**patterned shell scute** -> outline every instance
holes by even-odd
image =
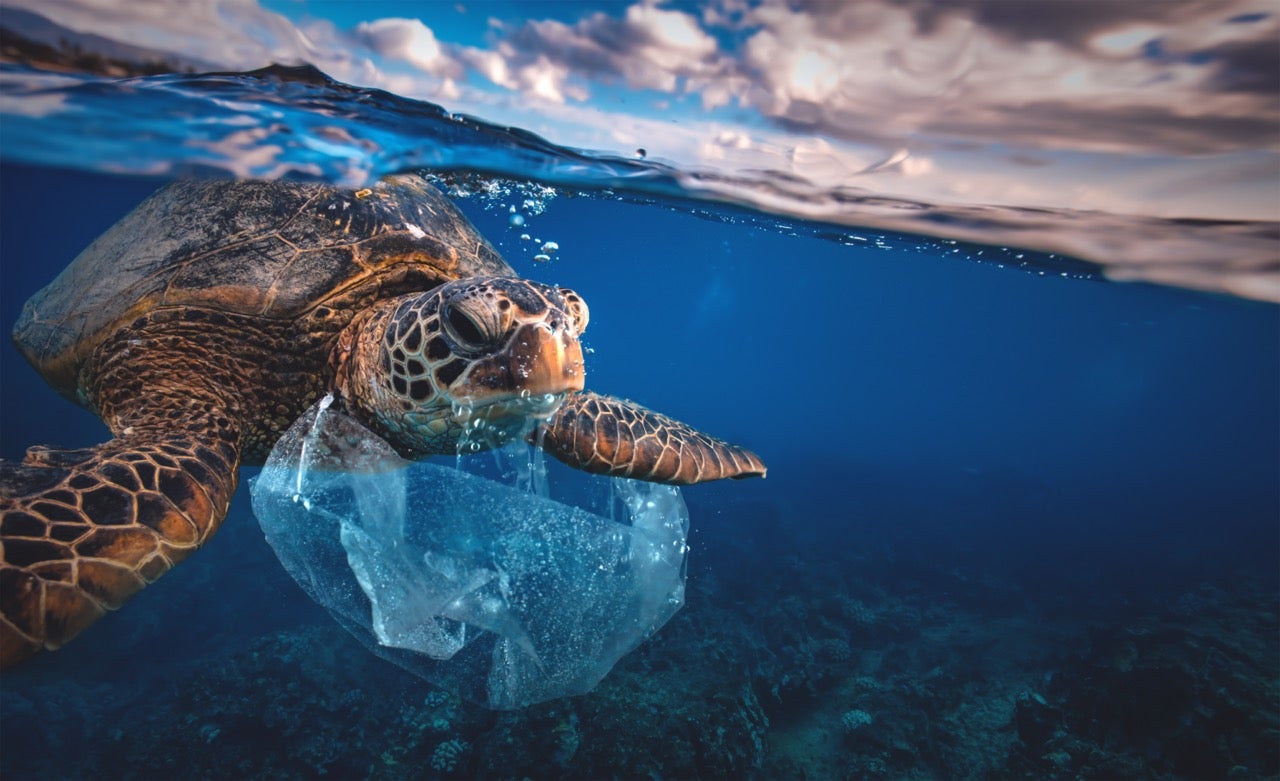
[[[474,275],[513,275],[513,271],[443,195],[420,176],[405,175],[386,178],[371,187],[356,191],[315,183],[203,180],[176,181],[162,188],[90,245],[52,283],[29,299],[13,331],[18,346],[36,365],[74,367],[103,339],[134,318],[156,308],[193,306],[275,319],[295,318],[337,292],[414,267],[438,281]],[[64,371],[57,371],[58,385],[71,380]]]

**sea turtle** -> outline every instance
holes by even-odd
[[[178,181],[161,188],[81,253],[54,281],[28,301],[12,334],[19,349],[56,390],[99,415],[115,438],[93,448],[71,450],[31,447],[22,463],[0,462],[0,662],[4,666],[63,644],[198,548],[219,528],[236,487],[238,465],[261,463],[281,433],[318,398],[331,391],[341,406],[409,457],[453,452],[463,424],[461,408],[489,422],[489,430],[515,431],[532,416],[538,430],[526,436],[559,460],[586,471],[680,484],[765,474],[760,458],[625,400],[585,392],[580,336],[588,321],[588,307],[573,291],[522,280],[444,195],[422,176],[399,174],[357,191],[317,183],[197,180]]]

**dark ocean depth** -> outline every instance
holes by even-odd
[[[523,276],[576,289],[591,306],[587,387],[632,398],[758,452],[770,466],[767,479],[685,488],[691,519],[687,604],[663,630],[622,661],[592,694],[501,714],[466,703],[369,654],[304,595],[279,566],[249,510],[247,480],[213,543],[66,647],[6,672],[0,682],[0,775],[7,779],[102,778],[1261,778],[1280,774],[1280,307],[1185,290],[1048,276],[951,258],[934,242],[849,246],[722,209],[560,194],[514,229],[507,209],[525,197],[515,190],[506,198],[462,198],[462,208]],[[0,171],[0,320],[10,329],[26,299],[161,182],[7,164]],[[18,460],[29,445],[85,446],[103,440],[105,427],[49,389],[5,339],[0,349],[0,456]],[[532,260],[545,241],[560,245],[550,261]]]

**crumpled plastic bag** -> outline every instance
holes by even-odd
[[[541,457],[522,444],[506,456],[506,484],[453,464],[403,461],[386,442],[331,405],[328,396],[301,417],[278,442],[251,488],[254,512],[277,557],[302,589],[375,653],[463,697],[495,709],[512,709],[592,690],[619,659],[660,628],[683,605],[688,513],[678,488],[623,479],[582,476],[604,488],[597,512],[551,500]],[[494,456],[483,453],[467,457],[482,474]]]

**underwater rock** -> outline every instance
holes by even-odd
[[[252,488],[254,512],[280,561],[306,592],[375,653],[461,696],[492,708],[511,709],[592,690],[620,658],[661,627],[683,604],[688,514],[678,488],[613,478],[607,508],[619,521],[450,467],[402,461],[386,442],[322,400],[282,436]],[[525,454],[525,485],[545,485],[545,475]]]
[[[1050,705],[1041,694],[1033,692],[1023,692],[1018,696],[1015,707],[1014,720],[1018,736],[1026,747],[1038,754],[1061,724],[1062,713]]]
[[[1027,759],[1037,775],[1119,778],[1175,777],[1188,778],[1273,777],[1280,771],[1280,718],[1277,714],[1277,665],[1274,644],[1275,621],[1272,605],[1262,601],[1257,605],[1218,593],[1214,599],[1235,602],[1229,609],[1210,602],[1190,612],[1176,608],[1161,615],[1143,615],[1122,623],[1094,624],[1088,628],[1089,651],[1053,674],[1044,693],[1019,698],[1014,723]]]

